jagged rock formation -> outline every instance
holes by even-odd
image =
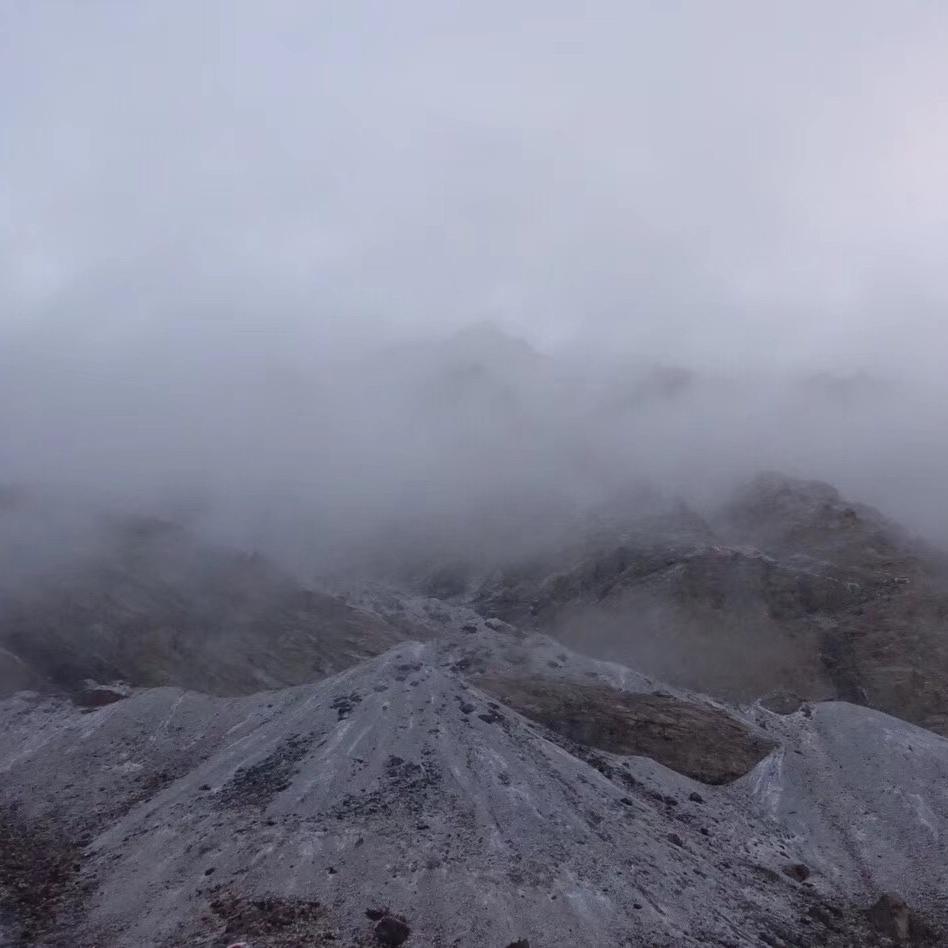
[[[948,805],[941,790],[948,775],[948,741],[878,713],[845,704],[821,705],[787,716],[717,707],[750,733],[764,735],[776,746],[727,786],[708,786],[653,760],[590,748],[527,719],[470,681],[489,665],[506,681],[535,682],[545,667],[551,684],[591,682],[636,694],[664,693],[684,704],[702,700],[659,685],[623,668],[570,654],[555,642],[478,625],[429,645],[407,644],[318,684],[239,698],[215,698],[168,688],[144,691],[85,713],[61,700],[21,696],[0,703],[4,863],[1,925],[10,944],[57,945],[306,944],[411,945],[607,944],[776,946],[936,944],[948,883],[941,842],[948,827]]]
[[[684,510],[595,537],[580,549],[494,575],[475,592],[472,602],[483,614],[552,633],[578,649],[631,664],[686,685],[746,701],[783,688],[816,700],[837,698],[874,707],[948,734],[948,595],[943,556],[916,542],[871,508],[849,504],[830,486],[767,475],[757,479],[709,523]]]
[[[817,602],[812,613],[824,631],[820,640],[821,661],[839,697],[876,707],[948,734],[948,588],[945,555],[907,536],[903,530],[871,508],[845,501],[833,487],[817,483],[802,483],[771,475],[759,478],[725,513],[729,529],[789,562],[804,565],[836,580],[847,592],[837,605],[822,609]]]

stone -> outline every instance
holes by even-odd
[[[407,923],[400,918],[390,915],[384,915],[376,924],[374,930],[375,936],[380,944],[394,948],[403,944],[410,936],[411,930]]]

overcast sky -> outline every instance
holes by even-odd
[[[487,317],[547,347],[581,335],[684,359],[772,356],[825,360],[827,351],[865,361],[897,348],[926,355],[943,340],[948,279],[948,8],[938,0],[797,2],[573,2],[409,0],[402,2],[82,2],[33,0],[0,9],[0,320],[15,327],[54,317],[78,335],[137,333],[143,324],[221,320],[231,326],[350,335],[388,327],[452,326]]]
[[[364,484],[359,497],[462,487],[480,462],[484,485],[588,480],[588,462],[558,481],[557,464],[593,458],[615,483],[649,459],[657,476],[701,470],[710,456],[834,477],[872,499],[922,497],[901,511],[919,523],[948,506],[944,363],[948,340],[948,5],[938,0],[559,2],[555,0],[276,2],[33,0],[0,3],[0,475],[127,481],[144,472],[261,471],[274,483]],[[718,402],[696,394],[694,405],[628,429],[625,420],[555,389],[523,390],[529,424],[477,392],[452,415],[425,415],[443,396],[414,386],[411,359],[382,386],[373,368],[342,362],[342,349],[433,338],[486,319],[548,353],[590,354],[589,375],[598,379],[605,356],[686,365],[717,375],[867,371],[897,388],[860,396],[860,417],[743,394]],[[924,377],[938,388],[898,401],[893,391]],[[495,464],[526,446],[536,453],[509,474]],[[555,396],[557,416],[541,417]]]

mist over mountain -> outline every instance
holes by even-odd
[[[682,500],[706,510],[759,470],[773,469],[829,481],[883,508],[932,540],[943,540],[948,525],[936,504],[946,458],[936,432],[942,404],[933,385],[919,379],[713,371],[632,358],[619,362],[543,352],[487,323],[439,338],[350,348],[265,352],[189,346],[105,358],[98,351],[47,352],[40,359],[10,348],[2,379],[3,467],[10,489],[42,489],[80,505],[117,506],[144,514],[183,516],[211,534],[248,549],[261,549],[310,574],[355,557],[396,555],[399,543],[457,544],[495,559],[519,546],[549,543],[603,506],[626,505],[639,514]]]
[[[0,945],[47,948],[360,946],[926,948],[948,944],[948,439],[948,267],[948,10],[938,3],[562,2],[223,0],[66,4],[36,0],[0,8],[0,834]]]
[[[177,2],[139,11],[107,3],[82,11],[39,4],[4,11],[1,107],[13,146],[0,153],[0,467],[3,483],[44,483],[120,494],[148,508],[169,494],[197,496],[249,543],[312,518],[324,536],[361,535],[385,518],[421,520],[522,504],[524,492],[560,509],[592,504],[636,480],[687,498],[722,491],[762,468],[830,481],[926,533],[946,538],[943,349],[945,211],[943,14],[928,4],[897,12],[885,3],[765,10],[735,1],[719,16],[692,4],[665,8],[607,3],[596,15],[531,2],[513,18],[493,2],[465,11],[422,0],[396,15],[359,2],[334,13],[289,1],[260,16],[254,4],[206,4],[199,18]]]

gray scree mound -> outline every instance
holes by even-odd
[[[948,883],[944,846],[948,823],[948,741],[885,715],[846,704],[815,705],[786,716],[714,705],[766,755],[727,785],[709,786],[648,757],[591,748],[523,716],[464,677],[493,667],[506,679],[534,680],[544,666],[551,682],[591,681],[631,694],[655,694],[659,687],[630,671],[570,655],[549,640],[476,628],[434,644],[405,644],[319,684],[240,698],[214,698],[172,689],[152,689],[92,710],[22,694],[0,704],[0,768],[6,839],[41,840],[51,853],[43,880],[25,878],[17,865],[3,869],[0,931],[11,945],[333,945],[506,946],[525,939],[533,946],[616,945],[690,946],[936,944]],[[689,702],[695,698],[664,688],[661,694]],[[28,883],[36,897],[16,898]]]

